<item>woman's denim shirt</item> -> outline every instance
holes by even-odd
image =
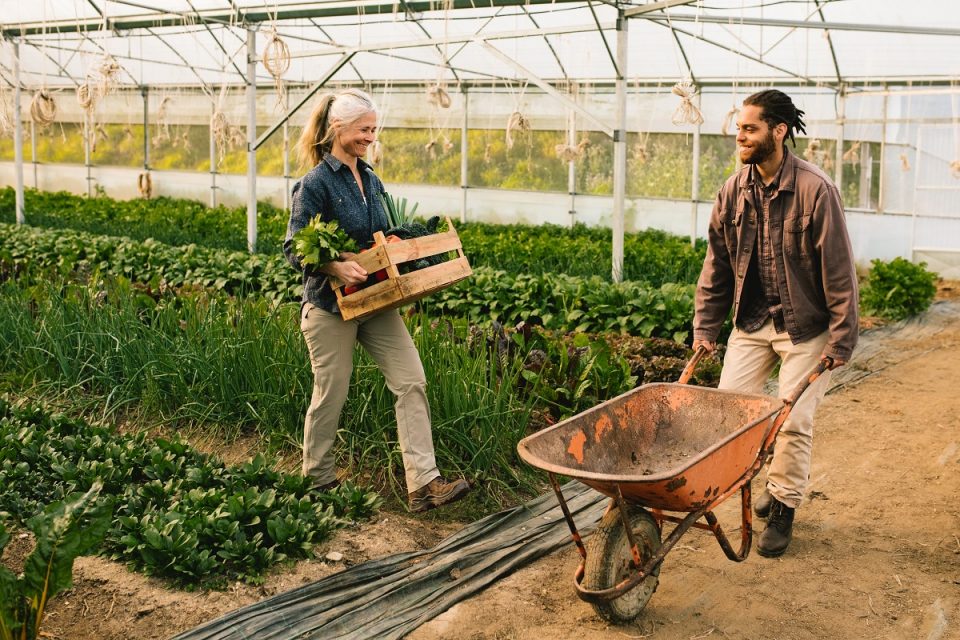
[[[390,227],[380,196],[384,191],[384,185],[366,162],[361,159],[357,161],[366,198],[362,195],[350,168],[328,152],[322,161],[292,187],[292,206],[283,251],[286,258],[295,268],[303,272],[303,290],[302,303],[309,302],[329,312],[339,313],[334,292],[328,284],[326,275],[311,266],[304,268],[299,259],[293,252],[293,236],[319,214],[324,222],[337,221],[341,228],[363,248],[372,245],[374,231],[385,231]]]

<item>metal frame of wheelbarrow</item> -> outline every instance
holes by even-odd
[[[665,521],[677,524],[655,553],[645,562],[641,563],[640,550],[631,525],[627,502],[620,488],[620,483],[613,483],[616,492],[607,510],[618,507],[632,556],[632,565],[639,569],[636,573],[610,588],[595,590],[584,588],[582,582],[585,572],[587,551],[561,491],[555,472],[548,472],[548,476],[582,561],[574,574],[575,588],[581,600],[595,604],[614,600],[638,585],[660,565],[667,554],[691,527],[712,531],[723,551],[730,560],[741,562],[748,557],[752,544],[751,481],[762,467],[772,450],[776,436],[796,403],[809,386],[825,371],[833,365],[829,358],[823,358],[785,401],[777,416],[766,431],[760,449],[753,463],[738,480],[703,507],[689,513],[683,518],[664,514],[662,509],[649,508],[660,529]],[[741,493],[741,545],[739,551],[735,551],[712,510],[739,489]],[[677,383],[684,384],[688,382],[698,362],[706,352],[701,346],[685,367]],[[707,523],[698,522],[702,516]]]

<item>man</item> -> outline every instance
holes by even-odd
[[[758,394],[779,362],[779,395],[787,397],[820,360],[826,360],[828,369],[802,396],[779,433],[768,473],[766,490],[757,502],[756,514],[769,520],[757,543],[758,554],[769,558],[783,555],[791,540],[795,509],[801,504],[807,488],[811,458],[813,415],[829,384],[829,371],[848,362],[858,338],[858,287],[852,253],[838,189],[818,167],[795,156],[785,146],[787,136],[794,142],[794,131],[805,132],[803,112],[797,109],[788,95],[776,90],[766,90],[747,97],[738,118],[737,153],[744,167],[725,182],[718,195],[710,220],[708,249],[697,288],[693,346],[713,351],[722,326],[732,306],[734,329],[728,341],[719,388]]]

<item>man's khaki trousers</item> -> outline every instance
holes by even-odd
[[[780,367],[778,379],[779,397],[787,398],[818,363],[829,335],[825,332],[800,344],[793,344],[786,332],[777,335],[772,320],[768,320],[759,331],[747,333],[735,328],[728,341],[719,388],[762,395],[764,386],[779,361]],[[779,432],[767,476],[767,488],[774,497],[788,507],[797,508],[805,495],[809,479],[813,440],[813,419],[816,408],[825,394],[829,384],[830,372],[826,371],[806,390]]]
[[[305,417],[303,448],[303,475],[314,478],[315,484],[325,484],[336,479],[335,458],[332,451],[335,442],[341,411],[346,399],[353,368],[354,346],[358,341],[377,364],[385,378],[387,386],[396,398],[395,406],[400,448],[405,469],[407,492],[413,492],[440,475],[436,467],[424,370],[418,352],[398,311],[387,311],[359,320],[344,321],[340,315],[327,312],[310,303],[304,303],[301,310],[301,327],[310,355],[314,379],[312,398]]]

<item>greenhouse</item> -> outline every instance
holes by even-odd
[[[716,187],[732,169],[734,123],[739,101],[755,90],[777,86],[793,94],[807,114],[808,130],[795,151],[823,166],[841,188],[859,261],[899,256],[926,261],[948,274],[957,268],[960,100],[957,94],[960,13],[951,3],[850,0],[827,2],[503,2],[477,3],[201,2],[4,3],[2,170],[6,184],[131,198],[148,193],[249,206],[248,244],[256,245],[254,208],[258,198],[285,207],[298,172],[289,150],[314,98],[325,89],[356,85],[372,91],[381,108],[377,169],[394,191],[420,203],[420,212],[458,215],[461,220],[600,225],[612,228],[616,256],[622,232],[650,227],[702,237]]]
[[[951,0],[18,0],[0,0],[0,639],[561,640],[752,638],[956,638],[960,452],[960,198],[960,2]]]

